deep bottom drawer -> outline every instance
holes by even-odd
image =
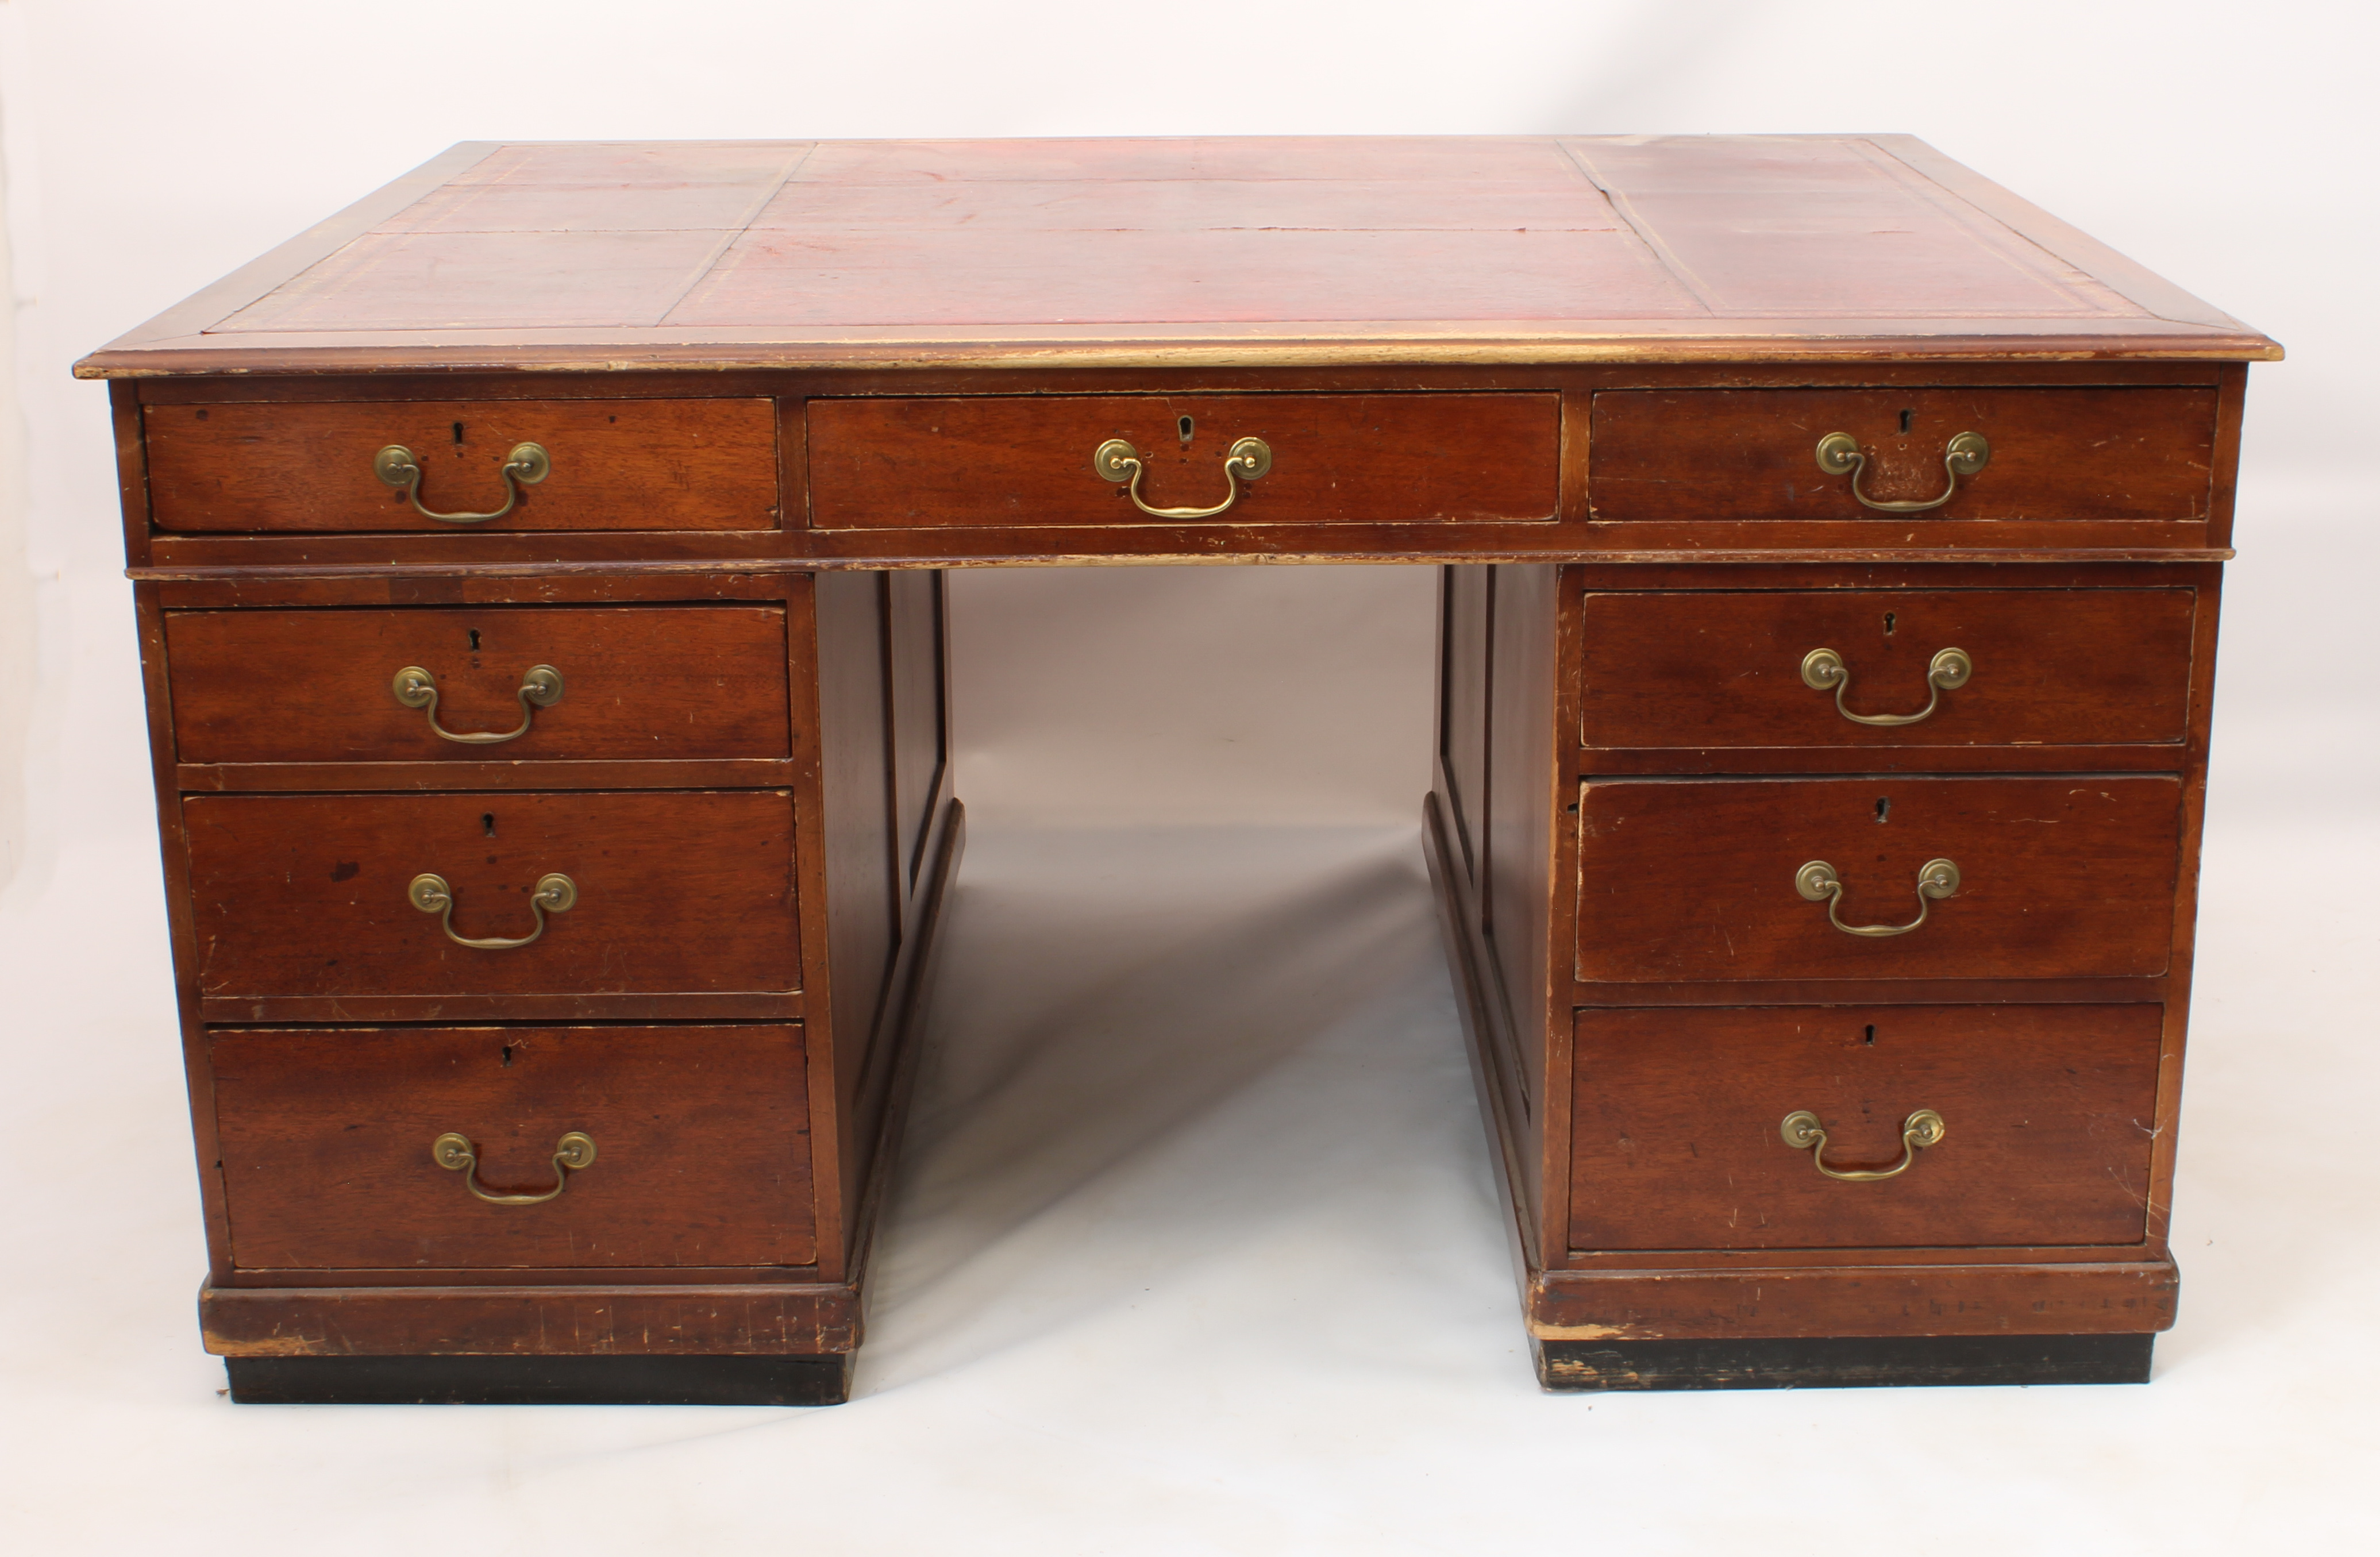
[[[802,1030],[795,1024],[672,1028],[497,1028],[214,1031],[209,1044],[234,1264],[244,1271],[804,1266],[817,1258]],[[573,1132],[592,1141],[592,1160],[575,1169],[555,1164],[559,1145]],[[471,1162],[432,1150],[448,1135],[467,1141]],[[541,1197],[531,1203],[493,1203],[481,1196]]]
[[[1571,1245],[1581,1249],[1692,1249],[2129,1245],[2143,1238],[2163,1007],[2140,1004],[1587,1009],[1575,1015]],[[1938,1114],[1944,1129],[1935,1145],[1907,1146],[1903,1125],[1920,1109]],[[1781,1126],[1795,1113],[1815,1115],[1824,1146],[1788,1144]],[[1906,1160],[1906,1169],[1888,1178],[1844,1181],[1819,1171],[1881,1173]]]

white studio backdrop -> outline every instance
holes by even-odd
[[[2380,713],[2365,648],[2380,521],[2367,465],[2380,409],[2374,13],[2342,4],[1958,4],[1717,0],[1138,6],[565,0],[0,0],[0,1525],[42,1550],[417,1551],[425,1539],[623,1551],[1463,1551],[1550,1539],[1585,1551],[2213,1551],[2349,1539],[2360,1518],[2337,1467],[2372,1457],[2373,1131],[2344,1101],[2375,1088],[2373,875]],[[2198,1006],[2178,1222],[2189,1295],[2153,1390],[1539,1401],[1511,1369],[1520,1334],[1492,1225],[1463,1178],[1483,1160],[1409,843],[1427,774],[1432,569],[1236,567],[953,574],[959,780],[974,832],[948,979],[979,993],[914,1132],[924,1139],[855,1405],[796,1415],[791,1445],[753,1414],[417,1413],[212,1416],[187,1294],[202,1264],[181,1101],[143,720],[103,385],[70,381],[71,360],[458,140],[1744,131],[1912,132],[2285,343],[2289,361],[2252,371],[2217,712]],[[1249,1268],[1288,1294],[1375,1223],[1402,1233],[1366,1253],[1452,1283],[1338,1330],[1301,1332],[1250,1296]],[[1227,1190],[1327,1204],[1337,1222],[1268,1221],[1257,1268],[1184,1252]],[[1171,906],[1124,889],[1139,869],[1180,888]],[[1311,1027],[1305,1047],[1265,1051],[1269,1021]],[[1157,1344],[1121,1316],[1140,1301],[1165,1316]],[[1281,1100],[1342,1110],[1335,1137]]]

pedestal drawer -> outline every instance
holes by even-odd
[[[759,530],[777,529],[777,460],[773,402],[755,399],[596,399],[251,403],[150,406],[143,419],[152,518],[160,529],[180,532]],[[406,476],[406,463],[382,456],[391,448],[406,451],[419,480]]]
[[[1582,1009],[1575,1016],[1570,1244],[1580,1250],[2120,1246],[2144,1238],[2163,1007],[2146,1004]],[[1939,1121],[1938,1139],[1918,1145],[1932,1130],[1906,1128],[1923,1110]],[[1838,1173],[1895,1174],[1864,1180],[1829,1177],[1818,1164]]]
[[[2211,509],[2218,392],[2210,386],[1808,388],[1614,391],[1595,395],[1591,415],[1589,495],[1592,517],[1599,520],[1970,519],[2204,520]],[[1821,466],[1819,441],[1839,432],[1860,457]],[[1979,462],[1969,452],[1955,474],[1947,463],[1961,435],[1980,436],[1988,452]]]
[[[242,1271],[802,1266],[817,1258],[802,1032],[795,1024],[679,1028],[508,1028],[212,1031],[208,1041],[234,1262]]]
[[[782,606],[690,606],[624,608],[338,609],[173,612],[164,616],[176,755],[192,763],[782,758],[790,754],[785,618]]]
[[[2163,973],[2169,960],[2180,844],[2181,783],[2171,775],[2045,777],[1595,781],[1581,785],[1575,967],[1585,981],[2136,977]]]
[[[811,523],[816,529],[999,526],[1066,527],[1179,523],[1311,524],[1551,521],[1557,514],[1560,413],[1553,394],[1471,394],[1015,396],[810,400],[807,412]],[[1127,445],[1140,474],[1099,466],[1096,456],[1114,440]],[[1251,438],[1264,450],[1254,467],[1236,456]]]
[[[2193,589],[1894,590],[1587,593],[1582,602],[1582,746],[1599,748],[1734,748],[1795,747],[1887,749],[1910,746],[2178,744],[2186,736],[2195,592]]]
[[[783,791],[192,797],[184,802],[201,995],[223,997],[783,991],[799,988],[791,797]],[[443,882],[443,895],[424,888],[425,873]]]

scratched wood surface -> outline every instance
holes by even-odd
[[[1961,759],[1985,765],[2076,766],[2061,748],[2132,743],[2174,746],[2186,735],[2195,594],[2192,589],[1907,589],[1818,590],[1757,590],[1588,592],[1583,599],[1577,663],[1584,715],[1580,745],[1606,748],[1836,748],[1839,765],[1872,761],[1888,768],[1892,754],[1915,747],[1989,748]],[[1833,692],[1808,687],[1800,671],[1805,654],[1831,647],[1851,676],[1840,706],[1865,717],[1926,715],[1916,724],[1866,725],[1842,716]],[[1963,685],[1937,693],[1928,676],[1936,654],[1962,649],[1974,668]],[[2152,759],[2170,766],[2179,757],[2169,748]]]
[[[217,1031],[209,1042],[235,1262],[242,1270],[805,1266],[816,1257],[801,1028],[787,1024],[675,1028],[519,1028]],[[541,1205],[492,1205],[472,1196],[462,1174],[434,1162],[430,1144],[448,1131],[466,1135],[480,1159],[472,1174],[490,1194],[543,1194],[556,1186],[555,1144],[574,1129],[596,1140],[596,1159]]]
[[[2181,784],[2166,774],[2070,777],[1902,777],[1590,781],[1579,786],[1576,966],[1581,980],[1664,980],[2133,978],[2162,974],[2169,964],[2182,817]],[[1848,926],[1905,925],[1918,917],[1920,868],[1937,857],[1953,860],[1962,875],[1956,894],[1930,904],[1924,925],[1898,937],[1855,937],[1830,924],[1828,903],[1804,900],[1794,886],[1798,869],[1811,859],[1829,862],[1843,884],[1839,915]]]
[[[183,804],[200,954],[197,982],[206,997],[431,995],[781,991],[799,988],[792,797],[781,791],[199,796]],[[577,883],[577,901],[530,944],[500,950],[461,946],[407,898],[408,882],[422,871],[443,876],[453,893],[453,934],[470,939],[519,939],[537,929],[529,894],[543,874],[560,871]]]
[[[1190,359],[1302,361],[1632,359],[1721,355],[1742,361],[1828,356],[2107,355],[2266,359],[2274,345],[1916,141],[1897,136],[1664,137],[465,144],[80,363],[86,375],[428,365],[619,367],[626,347],[643,365],[768,366]]]
[[[2060,520],[2176,521],[2206,517],[2215,467],[2217,391],[2205,388],[2052,388],[1840,390],[1819,388],[1602,392],[1593,396],[1589,491],[1592,516],[1603,521],[1741,521],[1813,519],[1906,527],[1910,519],[1990,521]],[[1829,475],[1815,460],[1819,439],[1838,431],[1855,438],[1864,457],[1856,494],[1851,475]],[[1985,468],[1951,482],[1944,465],[1949,442],[1963,432],[1983,435],[1992,450]],[[1929,503],[1947,493],[1949,500],[1912,515],[1877,511],[1860,501]]]
[[[1556,515],[1561,424],[1556,395],[980,395],[959,398],[819,398],[807,403],[810,525],[819,529],[1163,525],[1093,467],[1093,453],[1111,438],[1129,442],[1141,460],[1140,500],[1149,508],[1208,508],[1228,501],[1227,523],[1381,524],[1427,522],[1550,522]],[[1272,461],[1261,478],[1231,483],[1224,469],[1225,454],[1245,436],[1265,441]]]
[[[1770,1007],[1583,1011],[1576,1016],[1571,1247],[1588,1249],[1718,1249],[2129,1244],[2143,1237],[2162,1009],[2155,1004]],[[1902,1159],[1901,1122],[1921,1107],[1941,1114],[1947,1134],[1889,1181],[1831,1181],[1780,1137],[1779,1121],[1795,1109],[1815,1113],[1827,1132],[1826,1159],[1834,1169],[1888,1170]]]
[[[443,762],[785,758],[790,750],[785,614],[781,606],[688,606],[171,612],[165,618],[177,758],[188,763]],[[431,725],[457,734],[504,734],[522,726],[524,675],[543,663],[564,678],[560,699],[532,711],[524,734],[498,744],[467,744],[443,738]],[[395,698],[392,677],[406,665],[430,671],[439,693],[434,710],[409,707]]]

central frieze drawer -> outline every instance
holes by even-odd
[[[799,989],[792,797],[783,791],[201,796],[184,801],[200,994],[208,997],[467,995],[784,991]],[[419,884],[426,874],[443,882],[445,903]]]
[[[2187,521],[2206,519],[2212,501],[2217,396],[2215,387],[2102,387],[1638,390],[1598,393],[1590,414],[1590,515],[1599,520],[2070,519]],[[1838,432],[1859,453],[1859,468],[1821,468],[1819,441]],[[1953,472],[1945,463],[1961,435],[1979,436],[1989,450],[1978,468]]]
[[[2179,744],[2186,734],[2195,590],[2169,589],[1882,590],[1586,593],[1581,614],[1582,746],[1603,748],[1891,748],[1914,746]]]
[[[181,761],[201,763],[396,760],[782,758],[790,754],[785,616],[782,606],[247,610],[168,613],[164,620],[176,751]]]
[[[157,529],[178,532],[401,532],[674,530],[766,530],[779,526],[774,403],[755,399],[611,399],[271,403],[250,402],[152,406],[143,413],[151,515]],[[405,477],[405,463],[382,456],[390,448],[406,451],[419,480]]]
[[[209,1037],[218,1140],[235,1263],[243,1270],[399,1270],[808,1265],[817,1258],[802,1030],[795,1025],[726,1025],[677,1028],[514,1028],[213,1030]],[[556,1165],[557,1148],[574,1134],[591,1143],[571,1153],[583,1166]],[[470,1159],[432,1150],[450,1135],[467,1142]],[[544,1198],[494,1204],[481,1196]]]
[[[1558,511],[1560,413],[1553,394],[1476,393],[1388,395],[1227,395],[814,399],[807,406],[811,525],[822,529],[998,526],[1075,527],[1207,522],[1269,525],[1550,522]],[[1097,465],[1103,445],[1127,444],[1138,467],[1137,498],[1130,468]],[[1263,446],[1254,466],[1238,455],[1249,439]]]
[[[2163,1007],[2132,1004],[1949,1006],[1586,1009],[1576,1014],[1570,1245],[1580,1249],[1742,1249],[1866,1247],[2072,1246],[2137,1244],[2144,1235]],[[1939,1120],[1939,1137],[1918,1146],[1904,1132],[1921,1110]],[[1824,1141],[1783,1125],[1795,1113],[1812,1118]],[[1828,1172],[1890,1177],[1835,1179]]]
[[[2169,964],[2180,842],[2181,786],[2177,777],[2095,775],[2050,777],[1594,781],[1580,785],[1576,965],[1581,980],[1663,981],[1828,979],[2024,979],[2155,976]]]

